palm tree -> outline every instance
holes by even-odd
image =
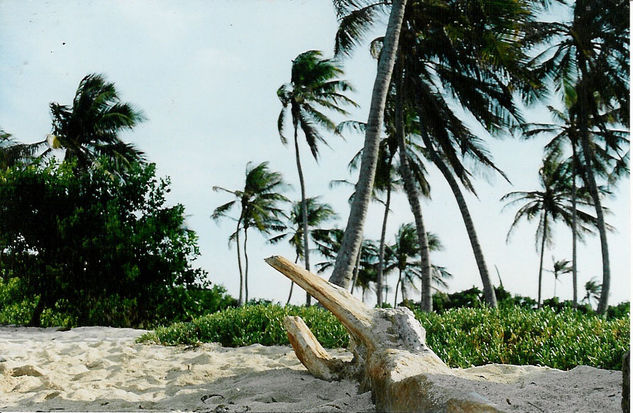
[[[599,303],[599,299],[601,296],[602,289],[602,285],[597,282],[594,277],[591,280],[585,283],[585,287],[586,293],[581,302],[585,302],[592,306],[592,301]]]
[[[552,106],[547,106],[554,120],[554,123],[536,123],[530,124],[524,134],[527,139],[541,134],[554,135],[544,148],[549,153],[557,151],[562,153],[570,144],[571,148],[571,157],[566,161],[569,165],[572,189],[571,196],[573,213],[571,226],[572,236],[572,266],[573,300],[574,305],[578,302],[577,289],[577,243],[578,235],[576,229],[576,200],[578,191],[587,191],[586,187],[579,187],[577,177],[585,175],[582,171],[584,165],[583,154],[578,148],[579,138],[579,132],[577,111],[573,109],[577,102],[576,90],[570,85],[566,85],[563,92],[564,110],[560,110]],[[628,154],[620,156],[615,156],[608,150],[602,150],[601,146],[607,147],[612,146],[626,147],[628,143],[628,132],[616,129],[607,124],[602,129],[592,128],[592,137],[595,142],[614,142],[609,145],[596,146],[596,156],[593,163],[594,173],[606,178],[607,182],[615,182],[623,173],[628,172]]]
[[[289,244],[295,249],[295,263],[304,256],[303,227],[303,203],[300,201],[292,204],[287,223],[282,233],[271,238],[269,242],[275,244],[287,238]],[[333,209],[329,204],[320,202],[318,197],[310,197],[305,200],[308,217],[307,221],[309,230],[320,227],[323,223],[338,218]],[[290,291],[286,305],[290,303],[294,286],[294,282],[291,281]],[[314,236],[314,232],[310,233]]]
[[[453,174],[470,190],[475,192],[468,180],[469,172],[458,162],[457,152],[473,159],[482,166],[498,171],[485,152],[475,145],[467,145],[463,133],[447,140],[456,129],[444,126],[445,114],[437,112],[442,107],[434,108],[438,96],[450,93],[481,123],[492,133],[521,119],[512,101],[512,91],[506,85],[509,81],[526,97],[534,95],[533,86],[537,84],[519,65],[526,58],[520,42],[526,22],[531,20],[527,2],[505,1],[498,2],[492,7],[486,2],[434,2],[423,1],[410,3],[407,9],[400,41],[400,66],[403,73],[396,73],[395,84],[406,79],[407,85],[398,89],[413,91],[406,99],[414,102],[413,107],[418,107],[420,123],[426,123],[426,138],[427,153],[448,181],[460,208],[484,286],[485,295],[489,305],[496,306],[496,298],[471,217]],[[346,48],[364,34],[384,5],[379,3],[361,4],[342,20],[337,41]],[[425,90],[417,85],[418,81],[440,91],[429,99]],[[416,213],[420,236],[425,237],[421,221]],[[380,49],[381,38],[372,43],[372,50]],[[437,148],[428,144],[428,137],[435,140]],[[438,133],[432,126],[448,129]],[[419,209],[414,200],[411,204],[414,211]],[[459,121],[459,129],[467,130]],[[397,101],[404,99],[394,96]]]
[[[391,11],[387,26],[382,54],[378,62],[377,73],[373,89],[367,125],[363,154],[359,174],[359,179],[356,187],[357,195],[354,199],[351,208],[342,243],[330,281],[335,284],[347,288],[351,282],[353,266],[361,246],[362,232],[371,196],[378,157],[378,151],[387,95],[395,62],[402,23],[406,4],[406,0],[393,0],[391,7]],[[339,19],[343,18],[360,4],[358,0],[333,0]],[[345,35],[350,39],[354,39],[355,34],[353,29]],[[340,49],[335,52],[345,51],[345,49]],[[353,40],[348,44],[351,46]]]
[[[48,136],[49,148],[44,151],[41,156],[45,157],[50,155],[55,147],[65,149],[65,161],[76,160],[79,169],[84,170],[88,167],[100,156],[105,156],[112,160],[116,172],[123,172],[134,162],[143,160],[143,153],[138,150],[131,144],[123,142],[119,137],[120,132],[126,129],[132,129],[145,119],[143,114],[128,103],[122,103],[113,83],[107,82],[103,76],[98,74],[89,74],[82,79],[77,90],[71,106],[54,103],[50,104],[53,123],[52,135]]]
[[[565,259],[560,260],[556,260],[552,256],[553,265],[552,270],[546,270],[553,274],[555,280],[554,285],[554,297],[556,297],[556,287],[560,276],[566,274],[571,273],[573,270],[570,261]]]
[[[360,250],[354,265],[352,282],[349,288],[350,292],[354,292],[356,288],[362,288],[362,297],[364,300],[366,291],[370,288],[370,284],[376,281],[378,261],[378,248],[375,242],[371,240],[364,239]],[[322,273],[334,267],[344,234],[344,230],[336,228],[337,229],[316,229],[311,233],[317,249],[326,260],[316,264],[317,272]]]
[[[603,313],[607,310],[610,285],[610,268],[606,226],[596,178],[596,151],[613,151],[617,156],[621,148],[613,141],[606,141],[600,150],[591,127],[606,130],[607,123],[620,123],[628,128],[629,122],[629,20],[629,2],[620,0],[609,0],[598,2],[594,0],[579,0],[571,4],[572,21],[535,24],[531,42],[546,46],[532,61],[538,68],[537,73],[552,80],[557,91],[570,86],[575,89],[577,101],[569,110],[576,113],[580,147],[584,162],[581,175],[591,195],[595,209],[601,245],[603,280],[598,312]]]
[[[32,159],[37,148],[37,145],[27,144],[21,144],[14,140],[10,134],[1,129],[0,130],[0,169],[5,169],[10,167],[21,161],[25,161]]]
[[[394,299],[394,308],[397,304],[397,298],[399,286],[404,300],[405,294],[405,286],[408,285],[414,286],[414,280],[422,277],[419,264],[419,241],[415,225],[411,223],[407,223],[400,226],[396,235],[396,239],[394,244],[387,247],[387,265],[385,269],[387,273],[397,269],[398,273],[398,279],[395,290]],[[452,275],[442,267],[433,266],[432,270],[432,280],[434,284],[446,288],[447,285],[444,279],[452,277]],[[426,235],[429,242],[429,250],[433,251],[437,251],[443,248],[437,235],[430,233]]]
[[[223,191],[233,195],[234,199],[216,208],[211,215],[211,219],[229,218],[236,221],[236,228],[229,238],[229,244],[235,240],[237,247],[237,254],[240,283],[239,304],[242,305],[248,301],[248,256],[247,251],[248,229],[252,227],[265,234],[285,228],[282,221],[284,214],[279,204],[289,200],[279,192],[287,188],[280,173],[271,171],[268,166],[268,162],[264,162],[254,167],[249,161],[246,168],[246,177],[243,189],[239,190],[231,190],[218,186],[213,187],[213,191]],[[242,266],[240,247],[240,234],[243,230],[244,237],[243,248],[245,263],[244,270]],[[237,204],[239,208],[239,217],[236,219],[228,215],[229,211]]]
[[[561,161],[561,154],[555,152],[544,159],[543,165],[539,171],[539,180],[542,190],[526,192],[522,191],[510,192],[502,197],[501,201],[509,201],[504,208],[524,201],[524,205],[520,207],[516,213],[512,224],[508,232],[507,240],[509,243],[510,235],[523,217],[530,221],[538,216],[538,224],[535,238],[537,246],[540,239],[540,260],[538,276],[538,296],[537,303],[540,308],[541,296],[543,261],[544,253],[546,244],[551,245],[552,241],[552,234],[554,222],[561,220],[571,226],[574,209],[571,204],[571,185],[567,165]],[[596,218],[581,210],[576,210],[579,232],[592,232],[588,225],[596,225]],[[582,206],[591,206],[591,202],[586,193],[584,197],[577,199],[577,203]]]
[[[307,143],[314,158],[318,160],[318,144],[327,142],[319,130],[319,126],[328,131],[336,132],[336,125],[321,110],[326,109],[333,110],[341,114],[348,114],[341,106],[345,104],[356,106],[358,105],[342,93],[352,89],[349,83],[337,78],[344,73],[341,66],[331,59],[323,59],[321,51],[311,50],[298,55],[293,61],[291,73],[291,82],[283,85],[278,89],[277,94],[283,106],[278,119],[278,130],[283,144],[288,142],[284,134],[284,123],[290,111],[294,133],[294,141],[296,164],[300,182],[303,217],[304,262],[306,270],[310,270],[309,251],[309,231],[307,219],[306,191],[299,149],[298,133],[299,127],[303,132]],[[310,304],[310,297],[307,293],[307,303]]]

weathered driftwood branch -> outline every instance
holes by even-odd
[[[291,343],[297,356],[308,370],[317,377],[327,380],[337,380],[343,378],[353,378],[359,380],[363,391],[371,390],[378,411],[471,412],[495,412],[500,411],[475,392],[464,392],[460,390],[460,379],[451,377],[451,386],[446,386],[447,381],[437,379],[452,375],[451,371],[440,358],[426,346],[424,330],[409,309],[402,307],[394,309],[370,309],[344,289],[334,285],[279,256],[269,257],[266,262],[296,283],[315,298],[338,318],[350,334],[354,359],[347,363],[330,356],[299,317],[287,317],[284,322]]]

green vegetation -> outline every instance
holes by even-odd
[[[513,306],[496,310],[484,307],[451,309],[442,314],[424,313],[416,310],[415,314],[426,330],[429,346],[451,367],[467,367],[492,363],[544,365],[560,369],[569,369],[579,365],[586,365],[608,369],[620,369],[622,356],[629,347],[629,335],[630,329],[628,312],[610,320],[571,309],[564,309],[558,312],[550,308],[534,310]],[[218,342],[225,346],[243,346],[258,343],[265,345],[289,345],[282,321],[287,314],[301,316],[323,346],[329,349],[348,346],[347,332],[329,311],[313,307],[285,307],[267,304],[233,308],[195,319],[191,322],[174,324],[143,335],[138,341],[171,345],[207,342]]]
[[[174,287],[167,291],[168,295],[163,302],[155,307],[155,316],[140,320],[136,314],[139,306],[137,298],[126,298],[116,294],[101,297],[91,302],[88,318],[89,322],[82,325],[73,306],[73,301],[66,299],[60,299],[50,308],[44,309],[41,314],[40,323],[41,327],[76,327],[87,324],[92,325],[104,325],[116,327],[138,327],[153,328],[165,323],[166,318],[168,324],[175,321],[188,321],[200,316],[237,306],[237,300],[230,296],[222,286],[215,285],[210,288],[203,287],[197,288]],[[39,295],[31,295],[25,281],[16,277],[4,281],[0,279],[0,325],[24,325],[28,324],[39,300]]]
[[[177,323],[167,327],[161,327],[140,337],[139,342],[152,342],[166,345],[189,344],[196,344],[202,342],[217,342],[230,347],[251,345],[257,343],[264,345],[285,345],[289,344],[283,324],[283,318],[289,315],[302,317],[308,326],[323,346],[329,348],[339,348],[348,346],[348,338],[346,330],[330,312],[316,307],[281,306],[268,304],[260,304],[228,309],[220,312],[195,319],[191,322]]]
[[[181,288],[203,289],[205,272],[191,267],[191,262],[199,255],[196,234],[184,226],[185,214],[183,205],[165,206],[165,197],[169,189],[169,181],[156,178],[154,164],[131,164],[123,180],[109,173],[112,165],[107,158],[99,158],[89,171],[78,173],[75,161],[60,163],[54,161],[15,166],[0,172],[0,253],[0,277],[12,290],[14,304],[20,302],[16,294],[36,306],[19,304],[18,323],[39,326],[47,317],[45,310],[66,314],[63,318],[50,319],[51,324],[136,326],[163,324],[186,318],[192,304],[182,300]],[[31,315],[27,321],[24,317],[27,312]]]

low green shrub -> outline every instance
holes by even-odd
[[[549,308],[534,310],[512,306],[496,310],[485,308],[464,308],[447,310],[443,314],[414,312],[426,330],[428,345],[451,367],[467,367],[492,363],[527,365],[542,365],[560,369],[569,369],[579,365],[586,365],[608,369],[621,369],[621,357],[629,347],[629,334],[630,330],[628,313],[621,318],[610,320],[571,309],[563,309],[557,312]],[[258,343],[264,345],[288,345],[288,340],[281,321],[287,315],[301,316],[322,345],[327,348],[346,347],[349,339],[345,330],[332,314],[317,307],[283,307],[276,305],[250,305],[239,308],[232,308],[185,323],[179,323],[153,331],[140,337],[139,341],[169,345],[217,342],[225,346],[243,346]]]
[[[339,348],[348,346],[348,337],[345,329],[331,313],[317,307],[297,307],[293,306],[283,307],[276,305],[267,304],[263,305],[249,305],[237,308],[230,308],[220,312],[195,319],[191,322],[177,323],[167,327],[161,327],[140,337],[139,342],[152,342],[166,345],[189,344],[196,344],[202,342],[217,342],[229,347],[242,346],[258,343],[264,345],[285,345],[289,343],[283,324],[283,318],[289,315],[300,316],[312,331],[323,346],[329,348]]]
[[[485,308],[475,309],[464,308],[450,310],[441,315],[416,312],[416,316],[426,330],[428,345],[449,365],[455,367],[467,367],[492,363],[524,365],[543,365],[565,370],[580,365],[588,365],[599,368],[612,369],[620,369],[622,356],[630,346],[629,337],[630,328],[628,315],[624,318],[609,320],[568,308],[557,311],[550,308],[544,308],[540,310],[529,310],[516,307],[510,307],[499,310]]]
[[[162,325],[168,325],[180,321],[190,321],[195,318],[231,307],[237,306],[237,300],[230,296],[222,285],[214,285],[209,288],[176,286],[168,289],[161,302],[154,306],[152,312],[142,311],[143,301],[136,298],[123,297],[117,294],[97,298],[85,297],[83,303],[84,311],[78,313],[73,303],[66,299],[58,299],[50,308],[46,308],[41,315],[39,324],[43,327],[75,327],[83,325],[96,325],[118,327],[131,327],[152,328]],[[0,325],[28,325],[40,297],[30,295],[26,288],[24,278],[11,277],[4,281],[0,276]]]

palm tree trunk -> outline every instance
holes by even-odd
[[[245,297],[245,301],[247,304],[249,300],[248,285],[248,268],[249,264],[247,252],[247,227],[245,227],[244,230],[244,250],[245,264],[244,283]]]
[[[576,145],[575,139],[572,139],[572,203],[572,271],[573,293],[573,304],[575,308],[578,304],[577,289],[577,203],[576,196],[577,198],[576,177],[576,164],[577,160]]]
[[[360,263],[362,251],[362,244],[363,240],[361,237],[361,247],[359,250],[355,260],[355,263],[353,271],[353,276],[352,285],[349,293],[353,293],[355,285],[357,281],[359,272]]]
[[[291,285],[288,298],[286,304],[286,306],[288,306],[290,302],[293,292],[294,285],[294,281],[291,281]],[[296,257],[294,263],[297,264],[299,258],[299,254],[296,254]]]
[[[397,82],[395,119],[400,161],[400,170],[404,183],[404,188],[415,220],[416,230],[418,236],[421,261],[421,311],[432,312],[431,267],[427,234],[423,220],[422,211],[417,188],[414,178],[408,165],[408,158],[406,154],[406,147],[404,135],[404,121],[402,87],[402,81],[403,73],[401,72],[396,75],[400,77]]]
[[[601,247],[603,274],[602,287],[597,310],[598,314],[603,314],[607,311],[610,286],[610,268],[607,237],[603,211],[593,169],[591,165],[594,154],[590,144],[589,131],[589,118],[588,114],[589,104],[589,99],[592,98],[586,84],[589,77],[586,68],[587,63],[583,53],[577,53],[577,64],[581,71],[581,78],[579,84],[579,91],[578,96],[579,104],[579,126],[582,152],[585,165],[582,169],[584,181],[588,187],[596,212],[596,216],[600,239]]]
[[[595,178],[594,170],[591,165],[591,161],[594,157],[594,153],[589,141],[588,118],[586,111],[588,97],[585,91],[586,86],[582,85],[579,98],[581,102],[579,114],[580,122],[581,147],[583,152],[583,157],[585,164],[582,169],[585,182],[588,187],[596,212],[596,216],[600,239],[601,246],[603,273],[602,287],[597,310],[598,314],[604,314],[608,308],[608,304],[610,285],[610,269],[607,236],[603,210]],[[586,78],[584,72],[582,77]]]
[[[361,240],[363,227],[371,197],[376,170],[381,129],[383,125],[385,104],[398,48],[398,43],[407,0],[393,0],[392,6],[377,70],[372,96],[358,181],[356,188],[356,195],[353,201],[341,246],[332,275],[329,281],[344,288],[348,287],[351,280],[354,261],[361,246]]]
[[[398,276],[398,280],[395,288],[394,299],[394,306],[392,307],[396,308],[397,304],[397,301],[398,289],[401,283],[402,276],[402,272],[400,269]]]
[[[419,198],[418,191],[411,172],[408,166],[408,162],[404,140],[404,135],[398,134],[400,158],[400,168],[404,183],[404,188],[414,217],[419,244],[421,260],[422,287],[421,304],[421,309],[428,312],[432,311],[431,271],[431,267],[429,254],[428,239],[423,219],[421,206]]]
[[[380,307],[382,304],[382,288],[383,282],[384,260],[385,246],[386,230],[389,212],[391,197],[391,193],[392,189],[390,181],[387,188],[387,196],[386,200],[381,232],[380,244],[379,249],[379,262],[377,278],[377,305]]]
[[[438,168],[448,183],[452,191],[458,205],[468,236],[475,258],[476,262],[483,285],[485,301],[487,305],[493,308],[497,308],[497,302],[495,293],[483,254],[474,225],[473,221],[464,197],[458,184],[455,178],[447,166],[435,150],[428,134],[420,116],[420,127],[422,136],[426,147],[429,151],[432,160]]]
[[[243,295],[243,291],[244,279],[242,266],[240,248],[241,249],[239,236],[241,223],[243,218],[243,212],[238,220],[236,231],[236,244],[238,264],[239,273],[240,277],[239,294],[239,306],[242,306],[244,304]]]
[[[601,314],[605,313],[608,307],[608,303],[610,284],[610,268],[608,248],[606,228],[605,224],[603,211],[593,171],[590,164],[590,157],[585,153],[586,162],[587,164],[585,172],[588,186],[595,208],[598,228],[600,237],[602,258],[603,270],[603,275],[602,288],[598,305],[597,312]],[[583,142],[583,146],[586,146],[585,152],[590,152],[588,142]],[[585,141],[584,137],[582,140]]]
[[[543,230],[541,246],[540,259],[538,279],[538,283],[537,308],[541,308],[541,302],[542,280],[543,267],[544,249],[547,236],[547,211],[545,211],[543,217]]]
[[[296,124],[294,126],[294,139],[297,169],[299,177],[301,192],[302,225],[303,227],[304,257],[304,266],[307,271],[310,271],[309,252],[309,243],[308,220],[305,185],[301,162],[298,141],[298,128]],[[306,306],[311,306],[311,297],[306,291]]]

